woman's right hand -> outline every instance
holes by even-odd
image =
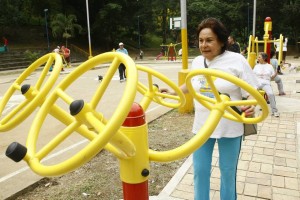
[[[166,93],[172,95],[177,95],[177,93],[173,91],[172,92],[168,91],[170,90],[166,88],[162,88],[158,90],[162,93]],[[186,84],[184,84],[180,86],[180,88],[184,94],[188,93],[188,88],[187,90]]]
[[[170,89],[163,88],[159,90],[161,91],[159,92],[164,93],[176,96],[178,94],[176,92],[172,91],[172,92],[168,90]]]

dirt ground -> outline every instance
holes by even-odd
[[[118,160],[109,152],[104,150],[93,159],[90,162],[73,172],[63,176],[54,178],[45,178],[28,188],[27,188],[9,199],[20,200],[76,200],[86,199],[109,200],[117,200],[123,198],[122,184],[119,175],[119,171]],[[181,114],[176,110],[173,110],[148,124],[149,140],[149,148],[159,151],[167,150],[175,148],[186,142],[192,135],[191,131],[193,120],[193,113]],[[176,172],[185,160],[184,159],[172,162],[164,163],[150,162],[150,175],[148,180],[149,188],[149,195],[152,196],[158,195]]]

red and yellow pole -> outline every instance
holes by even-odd
[[[143,109],[138,103],[134,103],[130,111],[121,128],[121,130],[135,145],[136,151],[136,155],[127,159],[120,159],[120,176],[122,181],[123,189],[123,196],[124,200],[149,200],[148,187],[148,178],[150,171],[148,147],[148,130],[145,118],[145,114]]]
[[[271,43],[268,41],[272,40],[272,21],[270,17],[267,17],[265,18],[264,27],[265,32],[264,37],[264,52],[267,53],[268,57],[268,63],[270,63],[270,57],[271,47]]]

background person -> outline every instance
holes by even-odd
[[[61,48],[61,52],[64,57],[65,60],[68,67],[71,67],[70,62],[70,49],[66,48],[68,47],[62,46]],[[64,71],[63,69],[62,71]]]
[[[248,50],[248,44],[245,44],[245,45],[242,51],[241,52],[242,55],[246,58],[247,58]]]
[[[53,52],[58,53],[60,53],[60,47],[58,45],[53,51]]]
[[[4,36],[2,37],[4,46],[4,51],[7,52],[8,50],[8,39]]]
[[[257,76],[260,83],[260,85],[259,89],[261,89],[265,91],[268,96],[268,100],[270,101],[271,111],[272,109],[272,115],[276,116],[274,117],[279,117],[278,108],[277,110],[275,98],[271,85],[271,79],[275,78],[276,74],[274,70],[272,65],[268,64],[267,61],[268,56],[266,53],[262,52],[259,52],[257,60],[258,60],[258,64],[255,65],[253,71],[256,75]]]
[[[179,57],[183,56],[182,55],[182,49],[183,48],[179,49],[178,54]]]
[[[282,52],[283,50],[282,55],[282,63],[280,63],[281,67],[284,63],[285,64],[286,59],[287,49],[288,38],[283,37],[283,47]],[[276,49],[276,59],[278,59],[279,55],[279,51],[280,47],[279,42],[274,42],[274,45]]]
[[[122,63],[121,63],[118,68],[119,72],[120,82],[124,82],[126,79],[126,68],[124,64]],[[124,48],[124,45],[121,41],[119,44],[119,48],[115,51],[123,53],[127,55],[128,55],[128,53],[127,49]]]
[[[194,188],[195,200],[210,200],[210,181],[212,161],[212,156],[215,144],[218,143],[219,157],[219,164],[221,176],[220,195],[220,199],[225,200],[237,200],[236,183],[237,168],[244,128],[243,123],[221,118],[216,128],[208,140],[197,150],[193,154],[194,182]],[[199,48],[201,55],[196,57],[193,61],[191,70],[207,68],[220,70],[237,77],[247,82],[254,87],[258,87],[256,77],[245,58],[240,54],[226,51],[228,43],[228,32],[224,25],[218,20],[214,18],[209,18],[202,21],[199,25],[197,31],[197,36],[199,44]],[[246,92],[236,85],[222,79],[217,79],[213,82],[220,93],[225,93],[229,94],[232,100],[242,100],[242,98],[252,98]],[[192,131],[195,135],[202,128],[210,113],[210,111],[198,102],[194,100],[195,110],[195,116]],[[201,76],[197,76],[192,79],[192,85],[197,92],[202,88],[206,88],[206,92],[201,94],[214,98],[214,94],[207,91],[207,83],[205,78]],[[245,112],[246,116],[253,116],[255,106],[241,106],[239,109]],[[188,93],[188,89],[184,83],[180,88],[184,93]],[[161,89],[161,92],[170,92],[166,89]]]
[[[155,60],[159,60],[162,56],[165,56],[165,47],[162,47],[160,52],[157,56]]]
[[[142,61],[144,54],[144,53],[140,48],[139,56]]]
[[[55,53],[61,54],[60,53],[60,46],[58,46],[52,51]],[[53,70],[54,63],[50,66],[49,71],[52,72]],[[64,70],[62,66],[62,72]]]
[[[270,64],[272,65],[275,72],[275,77],[271,80],[274,80],[277,85],[278,90],[279,92],[279,96],[286,95],[286,94],[283,89],[283,84],[281,79],[278,75],[279,72],[277,71],[279,67],[280,68],[278,64],[278,60],[275,58],[274,57],[275,53],[276,52],[272,51],[270,53]]]
[[[234,37],[231,35],[228,37],[228,45],[227,50],[230,51],[238,53],[241,53],[240,49],[240,45],[236,42]]]

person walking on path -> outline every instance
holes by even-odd
[[[271,59],[270,60],[270,64],[272,65],[275,72],[275,77],[271,80],[274,80],[277,85],[278,90],[279,92],[279,96],[286,95],[286,94],[283,89],[283,84],[281,79],[278,75],[279,72],[276,70],[279,68],[278,61],[275,57],[274,59],[275,52],[273,51],[271,51],[270,55]]]
[[[122,63],[121,63],[118,68],[119,72],[120,82],[124,82],[126,79],[126,68],[124,64]],[[124,45],[121,41],[119,44],[119,48],[115,51],[123,53],[127,55],[128,55],[128,53],[127,49],[124,48]]]
[[[219,164],[221,176],[220,195],[220,199],[225,200],[237,200],[236,184],[237,168],[244,128],[243,123],[221,118],[216,128],[208,140],[197,150],[193,154],[194,182],[194,190],[195,200],[210,200],[210,182],[212,163],[212,156],[215,144],[218,143],[219,157]],[[226,51],[228,44],[228,38],[229,34],[222,22],[214,18],[209,18],[202,21],[199,25],[197,31],[197,36],[199,43],[199,48],[201,55],[197,57],[193,60],[191,70],[207,68],[219,70],[223,71],[244,80],[255,88],[258,88],[258,82],[256,77],[246,59],[240,54],[228,51]],[[241,100],[244,98],[252,98],[249,94],[236,85],[222,79],[217,79],[213,82],[220,93],[228,94],[232,100]],[[192,131],[195,135],[202,128],[210,113],[208,109],[196,101],[194,101],[195,109],[195,116]],[[195,90],[199,91],[203,95],[214,98],[213,92],[207,92],[207,80],[202,76],[197,76],[192,79],[192,84]],[[240,106],[238,109],[242,110],[246,116],[253,116],[255,111],[255,106]],[[184,93],[188,93],[188,89],[184,83],[180,88]],[[168,89],[162,89],[159,91],[174,94],[174,92],[169,92]],[[201,92],[201,88],[206,88],[205,92]]]
[[[259,52],[257,60],[258,60],[258,64],[255,65],[253,71],[257,76],[259,81],[260,85],[259,89],[261,89],[265,91],[268,96],[268,100],[270,101],[270,105],[272,110],[272,115],[276,116],[274,117],[279,117],[278,109],[277,109],[276,105],[275,96],[272,89],[271,84],[271,79],[275,78],[276,74],[274,70],[272,65],[267,63],[268,56],[266,53],[262,52]]]

